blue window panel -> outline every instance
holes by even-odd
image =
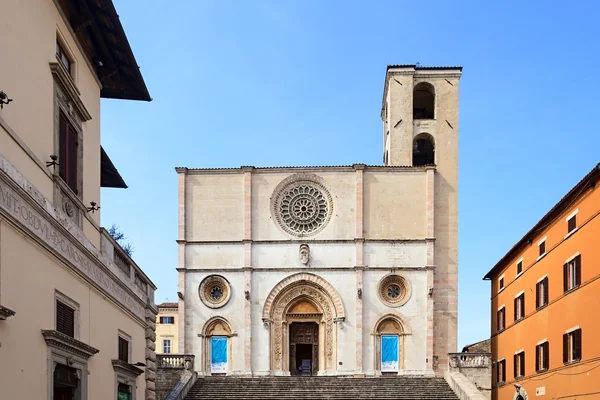
[[[398,347],[399,337],[396,335],[381,335],[381,372],[392,371],[398,371],[399,359],[399,354]]]
[[[228,338],[223,336],[212,336],[211,339],[211,373],[223,373],[227,372],[228,366]]]

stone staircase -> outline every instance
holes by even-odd
[[[376,399],[413,400],[457,400],[458,398],[443,378],[397,377],[365,378],[317,377],[272,377],[250,378],[218,377],[199,378],[185,398],[187,400],[206,400],[233,399],[239,400],[252,399],[262,400],[275,399]]]

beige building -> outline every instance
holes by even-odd
[[[0,73],[0,220],[0,397],[7,399],[101,400],[114,399],[154,399],[155,360],[154,337],[156,308],[153,283],[100,225],[101,187],[126,188],[125,184],[100,143],[100,98],[151,100],[111,0],[80,1],[70,0],[9,0],[0,2],[0,49],[2,56]]]
[[[156,321],[156,354],[165,354],[178,353],[178,327],[179,319],[177,302],[165,302],[158,305],[158,313]]]
[[[402,65],[387,68],[382,105],[384,166],[356,165],[324,167],[254,167],[203,169],[177,168],[179,183],[179,321],[179,352],[196,355],[196,369],[202,374],[263,375],[320,375],[441,374],[448,368],[448,353],[457,351],[457,242],[458,92],[461,68]]]

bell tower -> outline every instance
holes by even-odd
[[[382,106],[384,150],[384,166],[434,166],[433,182],[433,204],[427,204],[427,209],[433,209],[433,237],[423,238],[434,245],[433,262],[434,280],[432,293],[433,305],[433,369],[438,373],[448,367],[448,353],[457,351],[458,289],[457,243],[458,211],[458,105],[459,83],[463,67],[427,67],[415,65],[392,65],[387,68]]]

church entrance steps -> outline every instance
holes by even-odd
[[[378,399],[413,400],[457,400],[458,398],[443,378],[395,377],[367,378],[315,377],[272,377],[250,378],[220,377],[207,377],[198,380],[185,399],[190,400],[248,399],[253,400],[288,399]]]

